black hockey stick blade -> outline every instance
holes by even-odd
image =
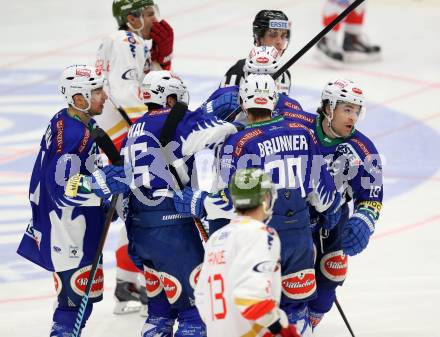
[[[300,58],[327,34],[331,30],[340,22],[351,12],[366,0],[356,0],[349,6],[340,14],[328,25],[311,40],[299,51],[272,75],[273,78],[276,79],[296,62]]]
[[[114,195],[111,201],[108,212],[107,212],[103,229],[93,261],[87,281],[86,287],[79,308],[76,318],[75,323],[75,327],[73,333],[73,337],[78,337],[81,331],[81,327],[84,315],[89,298],[91,289],[96,273],[100,260],[101,262],[102,253],[105,242],[108,232],[113,216],[118,197],[118,195]]]
[[[341,21],[351,12],[366,0],[356,0],[339,15],[328,25],[311,40],[299,51],[282,66],[273,75],[272,73],[272,78],[275,80],[289,68],[295,63],[308,51],[323,37]],[[225,121],[232,122],[236,116],[242,111],[241,106],[232,111]]]
[[[118,111],[127,124],[130,126],[133,124],[131,120],[126,112],[122,107],[118,106],[116,107]]]
[[[123,166],[123,160],[110,138],[103,129],[98,127],[92,130],[92,136],[98,146],[107,156],[112,163],[117,166]]]
[[[74,337],[78,337],[80,333],[83,319],[86,307],[87,306],[91,289],[102,254],[103,249],[110,225],[115,211],[115,207],[118,199],[118,195],[114,195],[111,201],[106,215],[102,233],[95,254],[87,281],[86,287],[80,305],[76,319],[73,334]],[[114,165],[123,166],[123,160],[110,138],[105,132],[105,131],[98,127],[92,130],[92,136],[96,143],[112,162]]]
[[[185,114],[188,110],[188,106],[182,102],[177,102],[173,107],[170,112],[164,124],[159,138],[161,145],[161,149],[164,156],[168,165],[170,172],[174,176],[178,186],[175,186],[175,190],[182,190],[184,186],[177,171],[171,162],[169,152],[168,154],[166,150],[166,146],[171,140],[175,133],[178,124],[183,118]],[[198,231],[204,242],[207,242],[208,238],[208,233],[206,229],[203,225],[200,219],[193,217],[194,222]]]
[[[121,116],[130,127],[133,123],[129,117],[127,113],[122,107],[117,104],[111,94],[110,95],[109,93],[108,98],[112,104],[118,111]]]

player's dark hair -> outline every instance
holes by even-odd
[[[127,24],[127,22],[119,26],[118,30],[129,30],[129,28]],[[140,13],[135,11],[130,13],[126,16],[131,15],[132,15],[136,17],[140,17],[140,15],[142,15],[140,11]],[[127,20],[128,22],[128,19]]]
[[[146,103],[145,105],[147,106],[149,111],[154,110],[165,108],[159,104],[155,103]]]
[[[248,110],[247,108],[247,113],[251,115],[256,119],[271,117],[272,112],[270,109],[262,108],[249,108]]]
[[[247,208],[235,208],[236,212],[240,214],[246,214],[248,212],[256,210],[259,207],[261,207],[261,205],[256,205],[258,206]]]
[[[320,116],[325,117],[326,113],[325,115],[325,110],[329,103],[330,103],[328,99],[321,101],[321,106],[317,108],[317,112]]]
[[[253,22],[253,28],[254,44],[256,45],[259,39],[263,37],[265,33],[269,28],[269,24],[270,20],[283,20],[288,21],[288,17],[284,12],[277,10],[262,10],[258,12]],[[290,37],[290,28],[288,31],[288,40]]]

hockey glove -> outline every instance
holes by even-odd
[[[342,234],[342,247],[345,254],[351,256],[358,254],[365,249],[369,241],[370,236],[374,231],[374,220],[372,216],[368,212],[356,211],[353,215],[349,220],[344,226]]]
[[[193,216],[200,219],[206,216],[206,212],[203,205],[203,202],[208,193],[203,191],[197,190],[194,191],[191,187],[185,187],[182,191],[182,197],[175,193],[173,197],[176,210],[181,214],[189,217]]]
[[[171,70],[171,62],[173,50],[174,33],[172,27],[164,20],[158,22],[154,22],[151,29],[150,35],[153,41],[151,54],[152,56],[152,60],[158,62],[164,70]]]
[[[239,107],[238,100],[238,91],[232,91],[225,93],[213,100],[208,102],[203,108],[204,113],[214,115],[219,119],[224,120],[228,119],[229,115],[235,110]]]
[[[279,332],[279,336],[284,337],[301,337],[297,330],[295,325],[290,324],[290,325],[284,328]]]
[[[340,204],[341,197],[339,193],[337,192],[336,192],[334,200],[331,206],[322,214],[324,219],[322,223],[322,227],[326,230],[330,230],[334,228],[338,223],[340,219],[341,215],[341,211]]]
[[[271,333],[267,333],[262,337],[270,337],[274,336],[289,337],[301,337],[301,336],[298,332],[295,325],[291,324],[287,321],[287,318],[283,312],[280,318],[280,319],[273,323],[268,327],[269,332]]]
[[[286,327],[281,328],[281,330],[277,333],[267,333],[262,337],[273,337],[277,336],[286,337],[301,337],[301,336],[298,332],[295,325],[294,325],[291,324]]]
[[[130,176],[125,174],[128,172],[131,174],[131,168],[128,167],[109,165],[104,167],[100,170],[93,172],[91,178],[90,176],[92,190],[98,197],[107,199],[114,194],[118,194],[123,193],[129,190]]]

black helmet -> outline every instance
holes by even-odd
[[[257,44],[259,38],[262,38],[268,29],[286,29],[288,32],[287,39],[290,40],[290,24],[289,20],[287,16],[284,12],[277,10],[262,10],[258,12],[253,22],[253,28],[254,44]]]

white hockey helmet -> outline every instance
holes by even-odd
[[[358,87],[356,83],[350,80],[344,79],[337,79],[335,80],[329,81],[323,90],[321,98],[322,101],[328,100],[331,108],[334,111],[338,102],[345,102],[355,104],[361,107],[360,111],[359,118],[364,118],[366,110],[365,103],[365,99],[363,94],[363,90]]]
[[[143,101],[145,104],[154,103],[164,107],[167,105],[167,97],[171,95],[176,95],[177,102],[182,102],[188,105],[189,103],[189,96],[186,85],[184,83],[177,75],[170,71],[164,70],[159,71],[150,71],[144,78],[141,86]]]
[[[244,109],[255,108],[261,108],[273,110],[276,104],[277,100],[277,96],[276,85],[273,79],[270,75],[260,74],[250,74],[241,82],[239,91],[240,97],[242,101],[242,106]]]
[[[279,60],[281,56],[277,49],[275,47],[261,46],[255,46],[250,52],[248,56],[245,61],[244,69],[245,74],[272,74],[276,72],[280,67]]]
[[[59,89],[68,104],[79,110],[87,113],[91,106],[91,91],[97,89],[104,87],[104,78],[102,75],[98,75],[95,67],[88,65],[72,65],[64,69],[60,79]],[[85,109],[81,109],[75,106],[73,98],[76,94],[81,94],[88,103],[88,107]]]

